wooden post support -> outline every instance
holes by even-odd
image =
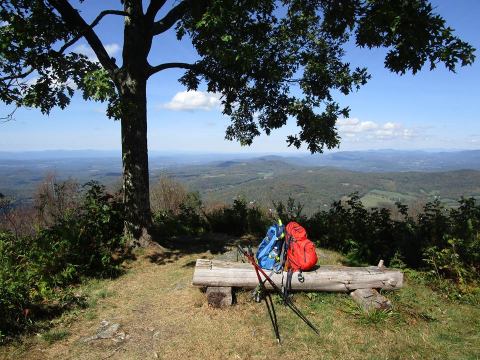
[[[218,308],[230,306],[233,304],[232,287],[208,287],[206,292],[207,296],[208,304],[214,308]]]
[[[377,266],[379,269],[384,270],[385,268],[384,264],[384,260],[380,260]]]
[[[373,289],[358,289],[350,293],[350,294],[355,302],[357,302],[364,311],[381,310],[386,310],[391,309],[392,305],[390,301],[386,298],[380,294],[379,294],[377,290]]]

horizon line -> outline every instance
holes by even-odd
[[[163,152],[167,154],[197,154],[201,155],[212,154],[253,155],[258,154],[283,154],[294,155],[298,154],[303,155],[317,155],[330,153],[349,152],[374,152],[387,151],[410,152],[416,151],[433,152],[445,152],[468,151],[478,151],[480,148],[414,148],[410,149],[398,148],[374,148],[370,149],[353,149],[343,150],[339,149],[333,150],[326,150],[321,153],[312,154],[307,151],[298,150],[282,151],[272,151],[268,152],[262,151],[231,151],[197,150],[166,149],[162,150],[154,149],[150,149],[147,151],[156,153]],[[9,153],[13,154],[30,153],[63,152],[68,152],[72,153],[77,152],[116,152],[121,153],[121,149],[95,149],[91,148],[77,149],[51,148],[53,149],[39,149],[17,150],[0,150],[0,153]]]

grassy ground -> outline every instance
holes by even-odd
[[[415,195],[403,194],[398,192],[386,191],[375,189],[370,191],[360,199],[365,207],[369,208],[373,207],[377,207],[381,204],[387,203],[393,205],[397,202],[400,202],[404,204],[409,204],[419,199]]]
[[[263,304],[251,301],[249,292],[237,292],[237,305],[221,310],[208,308],[204,292],[191,286],[194,262],[199,257],[211,258],[226,248],[197,245],[186,251],[181,249],[164,251],[149,249],[137,255],[137,260],[129,264],[125,275],[117,279],[91,282],[78,289],[88,297],[88,308],[72,311],[53,321],[51,329],[41,334],[27,337],[0,349],[0,359],[247,359],[296,359],[300,358],[317,359],[480,359],[480,308],[451,303],[408,276],[404,287],[401,291],[386,294],[395,305],[394,311],[369,314],[360,312],[348,295],[325,293],[295,294],[296,303],[320,330],[320,337],[314,334],[285,307],[276,305],[283,345],[277,345]],[[102,320],[119,323],[123,332],[128,335],[127,340],[117,343],[109,339],[86,342],[82,340],[95,334]],[[322,250],[320,260],[324,264],[339,263],[342,259],[338,254]]]

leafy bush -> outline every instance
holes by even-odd
[[[153,222],[157,231],[161,237],[167,237],[181,235],[198,235],[208,231],[208,226],[202,212],[202,203],[201,198],[198,192],[189,192],[183,184],[167,177],[162,176],[156,184],[152,188],[150,196],[153,215]]]
[[[53,224],[49,227],[41,229],[37,235],[20,237],[8,231],[0,231],[0,332],[4,333],[17,331],[29,325],[37,314],[31,310],[54,300],[61,305],[72,301],[62,289],[86,276],[112,276],[118,274],[121,257],[123,224],[122,205],[118,198],[105,192],[105,188],[97,183],[92,182],[85,185],[80,204],[74,211],[67,211],[61,216],[56,216]]]
[[[474,198],[463,198],[459,201],[460,205],[457,209],[452,209],[450,212],[450,216],[452,220],[452,231],[450,232],[451,236],[456,238],[455,243],[455,249],[464,263],[469,267],[469,271],[480,273],[480,204],[477,204]]]
[[[380,259],[384,259],[387,265],[427,270],[432,276],[431,281],[435,281],[436,287],[452,294],[456,298],[476,298],[478,290],[478,278],[480,274],[480,206],[474,198],[460,199],[458,208],[446,209],[437,199],[427,204],[415,220],[408,215],[408,208],[404,205],[397,203],[397,209],[400,216],[394,220],[389,209],[366,209],[361,202],[358,194],[354,193],[345,201],[334,202],[329,210],[318,212],[305,221],[305,225],[310,237],[316,240],[320,246],[343,252],[351,264],[376,264]],[[452,281],[443,281],[448,278]]]
[[[240,236],[248,233],[259,235],[264,234],[268,226],[272,220],[267,217],[266,213],[256,206],[249,207],[245,199],[243,198],[236,198],[230,208],[226,206],[212,210],[205,214],[209,224],[211,231],[215,232],[228,234],[236,236]]]
[[[166,237],[180,235],[198,235],[207,231],[207,224],[202,214],[202,203],[199,194],[194,192],[186,193],[186,194],[182,201],[178,205],[178,209],[164,209],[153,214],[153,221],[160,235]]]
[[[274,200],[273,205],[276,213],[276,217],[280,219],[286,224],[289,222],[294,221],[300,223],[304,223],[308,218],[304,215],[302,213],[304,206],[300,203],[295,201],[295,199],[289,196],[285,205],[282,201],[276,202]]]
[[[43,277],[50,277],[49,281],[57,285],[78,280],[80,276],[108,276],[115,275],[118,270],[117,262],[112,255],[116,251],[121,251],[123,244],[122,234],[123,228],[122,204],[119,199],[105,192],[105,188],[98,183],[90,182],[85,185],[86,192],[82,203],[76,211],[66,212],[53,226],[41,230],[33,246],[32,252],[34,263],[43,265]]]
[[[231,206],[224,206],[207,209],[204,208],[198,192],[188,192],[182,184],[167,178],[162,178],[155,186],[151,197],[153,202],[153,221],[159,234],[164,237],[183,235],[198,235],[209,231],[239,236],[246,234],[263,234],[270,222],[265,211],[254,205],[248,205],[245,199],[238,197]]]
[[[455,280],[460,283],[464,283],[467,276],[468,276],[468,272],[460,258],[460,257],[455,248],[458,243],[458,239],[450,239],[447,241],[450,247],[440,249],[436,246],[430,247],[424,251],[425,261],[429,266],[434,274],[439,277],[444,276]]]
[[[391,259],[396,251],[396,240],[395,224],[388,209],[377,209],[367,210],[360,201],[358,194],[354,193],[344,202],[340,201],[334,202],[328,211],[319,211],[306,221],[305,226],[311,238],[317,239],[319,245],[349,254],[352,262],[357,263],[365,262],[374,263],[382,259]]]
[[[16,241],[16,237],[11,232],[0,232],[0,334],[4,333],[8,330],[14,331],[26,325],[26,318],[22,313],[25,306],[30,300],[30,280],[32,273],[28,268],[28,259],[25,258],[26,249],[21,247],[23,244]]]

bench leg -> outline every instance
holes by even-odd
[[[232,287],[208,287],[206,292],[208,303],[211,307],[218,308],[230,306],[233,304]]]
[[[355,302],[357,302],[364,311],[381,310],[386,310],[391,309],[392,305],[390,301],[376,290],[374,289],[358,289],[350,293],[350,294]]]

